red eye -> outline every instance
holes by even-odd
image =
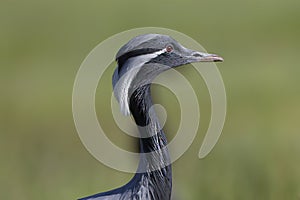
[[[166,47],[166,51],[169,52],[173,51],[173,47],[169,45],[169,46]]]

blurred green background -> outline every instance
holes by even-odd
[[[196,1],[189,0],[141,1],[134,0],[122,1],[90,1],[61,1],[55,0],[29,1],[2,0],[0,6],[0,135],[0,199],[21,199],[26,200],[49,199],[74,199],[117,187],[128,181],[133,175],[115,171],[101,164],[90,155],[80,141],[73,122],[71,105],[72,89],[77,70],[85,57],[97,44],[114,34],[136,27],[155,26],[173,29],[184,33],[195,39],[210,52],[218,53],[225,58],[225,62],[218,65],[226,87],[228,102],[228,109],[226,122],[222,136],[211,154],[203,160],[199,160],[197,155],[206,130],[210,115],[210,104],[205,85],[200,77],[196,76],[192,67],[181,68],[177,69],[192,80],[194,87],[199,93],[202,120],[198,136],[189,149],[173,166],[174,180],[174,196],[178,199],[220,199],[224,200],[241,199],[252,200],[279,199],[300,199],[300,139],[299,130],[300,108],[299,52],[300,42],[300,0],[277,1],[273,0],[253,1],[226,0]],[[136,144],[128,136],[118,133],[114,123],[104,117],[102,123],[113,133],[109,136],[116,143],[125,148],[136,150]],[[154,101],[170,108],[177,106],[176,99],[166,100],[168,91],[154,86]],[[101,96],[98,91],[97,111],[99,116],[110,115],[106,103],[101,102]],[[105,78],[98,87],[104,87],[109,95],[111,90],[110,78],[113,68],[109,69]],[[165,128],[167,133],[175,132],[179,120],[175,117],[168,120]]]

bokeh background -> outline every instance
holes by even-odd
[[[300,105],[299,55],[300,39],[300,0],[275,1],[277,0],[247,1],[230,0],[196,1],[189,0],[141,1],[134,0],[126,1],[105,0],[69,1],[48,0],[34,1],[2,0],[0,4],[0,112],[0,199],[21,199],[25,200],[52,199],[74,199],[117,187],[128,181],[133,175],[116,171],[101,164],[89,154],[81,143],[74,126],[71,107],[73,83],[81,62],[96,45],[112,35],[132,28],[150,26],[170,28],[184,33],[195,39],[209,51],[220,54],[225,58],[225,62],[218,65],[226,87],[228,103],[227,119],[221,138],[209,156],[202,160],[197,157],[210,117],[210,102],[205,85],[191,66],[177,69],[190,79],[200,100],[202,121],[197,137],[187,152],[173,165],[174,181],[174,197],[178,199],[220,199],[224,200],[241,199],[245,200],[288,199],[300,199],[300,137],[299,133]],[[118,130],[111,118],[104,93],[110,94],[111,88],[110,76],[114,67],[110,67],[104,79],[100,81],[97,97],[97,110],[100,121],[110,133],[109,138],[124,149],[137,150],[136,141]],[[169,116],[165,128],[170,140],[178,125],[178,104],[175,97],[169,100],[170,92],[166,89],[153,86],[154,101],[166,106]]]

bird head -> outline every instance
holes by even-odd
[[[130,114],[129,105],[129,99],[134,90],[143,85],[150,84],[155,77],[162,72],[168,69],[195,62],[213,62],[224,61],[221,57],[214,54],[210,54],[189,49],[183,46],[171,37],[167,35],[155,34],[147,34],[143,35],[140,35],[132,39],[127,43],[121,47],[116,56],[116,60],[118,64],[113,76],[113,86],[115,95],[120,104],[123,114],[128,115]]]

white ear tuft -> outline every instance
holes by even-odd
[[[126,116],[130,115],[129,101],[130,99],[130,90],[132,86],[132,84],[137,74],[143,65],[152,59],[165,52],[167,51],[165,49],[149,54],[142,55],[130,58],[125,62],[121,69],[120,75],[117,67],[113,75],[113,82],[114,92],[115,96],[119,103],[120,104],[121,112]]]
[[[129,104],[130,96],[128,95],[131,95],[129,90],[134,79],[140,68],[141,67],[133,67],[120,77],[114,84],[114,93],[120,105],[121,112],[126,116],[129,116],[130,114]],[[116,75],[118,69],[115,70],[114,76],[116,76],[115,73]]]

